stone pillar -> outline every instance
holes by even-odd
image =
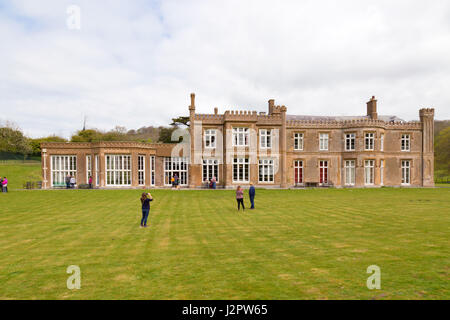
[[[195,137],[194,133],[195,127],[195,93],[191,93],[190,97],[191,99],[191,103],[189,107],[189,121],[190,125],[189,129],[190,139],[190,153],[189,157],[188,180],[188,184],[189,188],[194,188],[195,186],[195,182],[193,178],[195,172],[197,167],[194,162],[195,158]]]
[[[420,116],[420,120],[422,124],[422,186],[427,187],[434,187],[434,109],[424,108],[419,111]]]
[[[284,105],[280,109],[281,113],[282,123],[280,134],[280,159],[281,181],[281,188],[286,188],[287,186],[287,179],[286,174],[287,170],[286,163],[286,145],[287,147],[286,138],[286,113],[287,109]]]
[[[47,150],[46,148],[42,148],[42,154],[41,158],[42,164],[42,178],[43,176],[42,187],[43,189],[47,189],[51,188],[51,184],[50,186],[51,181],[50,174],[51,176],[50,167],[50,161],[48,161],[49,158],[47,154]]]

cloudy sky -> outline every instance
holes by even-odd
[[[419,107],[435,107],[437,119],[450,119],[450,0],[344,1],[252,1],[238,0],[206,1],[46,0],[0,0],[0,121],[13,121],[32,137],[55,134],[67,137],[82,126],[83,116],[87,116],[88,127],[110,129],[117,125],[135,128],[151,125],[167,125],[172,117],[188,114],[189,94],[195,91],[198,112],[212,112],[215,106],[222,112],[227,109],[266,110],[268,98],[288,107],[288,114],[335,115],[365,115],[365,102],[374,94],[379,100],[378,114],[395,115],[407,120],[417,120]],[[77,21],[70,5],[80,8],[80,29],[75,28]]]

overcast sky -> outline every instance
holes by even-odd
[[[167,125],[173,116],[188,115],[189,93],[196,92],[197,112],[212,113],[215,106],[221,112],[231,109],[266,111],[268,98],[287,106],[288,114],[317,115],[363,115],[366,111],[366,103],[373,94],[378,98],[378,114],[395,115],[406,120],[418,120],[420,107],[435,107],[437,119],[450,119],[450,0],[417,1],[411,0],[379,1],[244,1],[188,1],[38,0],[0,1],[0,121],[12,120],[31,137],[55,134],[67,137],[82,126],[83,116],[87,116],[88,127],[110,129],[117,125],[125,126],[129,129],[152,125]],[[74,15],[66,11],[71,4],[80,7],[80,29],[73,29]]]

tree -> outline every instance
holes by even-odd
[[[21,154],[25,156],[30,154],[32,151],[32,149],[27,138],[23,134],[20,129],[12,127],[12,126],[8,124],[5,126],[0,128],[0,152]]]
[[[188,127],[190,126],[190,118],[185,116],[179,116],[181,117],[173,118],[172,119],[172,123],[169,125],[175,126],[184,125]]]
[[[88,129],[86,130],[79,130],[76,134],[71,137],[71,142],[93,142],[100,141],[101,139],[102,133],[97,130],[93,129]]]
[[[29,139],[29,143],[32,149],[32,155],[35,156],[40,156],[41,154],[41,143],[48,142],[67,142],[67,140],[61,137],[56,136],[56,135],[46,137],[33,139]]]
[[[173,131],[176,130],[177,127],[175,126],[171,126],[173,127],[161,127],[160,130],[158,142],[168,143],[175,143],[171,139]]]

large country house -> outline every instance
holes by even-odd
[[[394,116],[383,116],[377,114],[377,100],[373,96],[367,104],[367,114],[363,116],[309,116],[289,115],[285,106],[276,106],[274,100],[268,100],[268,112],[246,111],[228,111],[220,115],[216,107],[213,114],[196,114],[195,95],[191,93],[191,103],[189,107],[190,126],[186,132],[176,132],[183,137],[183,143],[172,144],[124,142],[64,143],[42,143],[42,156],[43,188],[63,187],[66,175],[73,175],[79,184],[85,184],[91,175],[94,187],[103,188],[124,187],[135,188],[169,187],[171,176],[179,176],[181,186],[194,188],[203,186],[205,181],[215,176],[220,187],[233,188],[238,185],[245,186],[252,183],[260,187],[279,187],[283,188],[309,186],[361,187],[396,186],[434,186],[434,153],[433,149],[434,109],[419,109],[420,121],[406,122]]]

